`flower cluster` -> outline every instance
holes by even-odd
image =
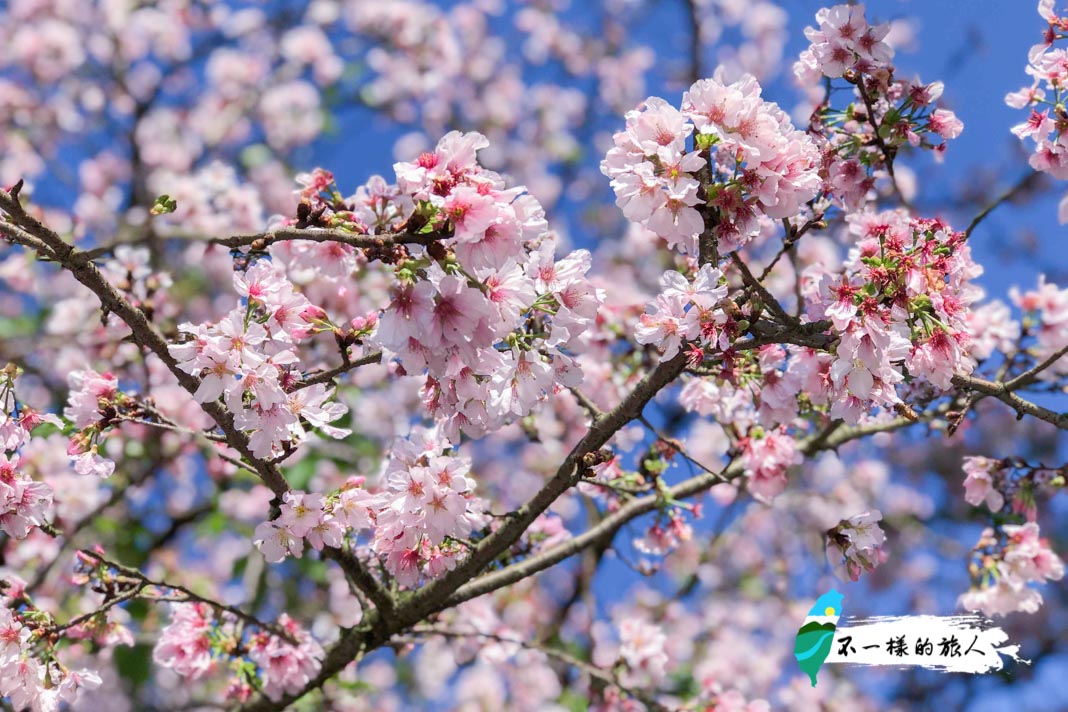
[[[1013,514],[1025,517],[1029,522],[1037,519],[1037,499],[1039,495],[1050,496],[1064,486],[1068,468],[1052,468],[1037,464],[1032,464],[1017,458],[995,459],[979,456],[964,457],[962,468],[966,476],[964,481],[965,501],[975,506],[985,503],[992,513],[1002,512],[1006,502],[1010,503],[1009,511]]]
[[[824,377],[830,362],[829,354],[809,348],[769,344],[754,350],[736,351],[729,347],[716,357],[705,378],[688,380],[680,396],[680,404],[688,410],[712,417],[719,423],[732,423],[741,433],[755,426],[775,426],[788,423],[798,414],[802,396],[806,405],[826,406],[827,389]],[[721,344],[749,321],[736,314],[722,327]],[[707,351],[692,348],[688,354],[690,364],[701,364],[705,359]]]
[[[28,536],[31,528],[45,525],[52,508],[53,490],[48,484],[32,480],[21,468],[20,449],[29,442],[32,430],[42,423],[47,422],[61,427],[61,423],[55,416],[39,413],[20,404],[16,399],[14,381],[18,372],[15,367],[9,366],[0,372],[0,529],[10,537],[22,539]]]
[[[101,685],[100,676],[88,669],[71,669],[57,659],[56,641],[48,635],[56,623],[51,616],[33,605],[22,583],[17,580],[5,582],[0,609],[0,694],[13,709],[35,712],[51,712],[73,705],[82,691],[92,691]]]
[[[759,427],[754,427],[748,436],[741,440],[741,459],[750,492],[756,497],[767,501],[779,494],[786,488],[786,473],[789,467],[802,463],[803,458],[796,441],[781,427],[764,433]]]
[[[840,522],[836,527],[827,532],[827,543],[826,550],[828,561],[851,580],[857,581],[863,571],[871,572],[877,566],[885,561],[887,556],[882,547],[886,540],[885,534],[878,523],[882,520],[882,513],[878,510],[871,510]]]
[[[70,670],[48,655],[42,655],[34,650],[35,631],[22,619],[22,615],[3,605],[0,609],[0,695],[7,699],[13,709],[41,712],[52,712],[64,705],[73,704],[82,690],[91,690],[101,685],[101,678],[94,672],[87,670]],[[48,654],[55,653],[50,648]]]
[[[641,108],[627,113],[625,130],[614,134],[614,145],[601,164],[601,172],[611,178],[617,204],[629,220],[645,226],[666,241],[669,247],[694,256],[699,253],[698,237],[711,225],[715,236],[725,248],[739,247],[760,231],[761,219],[794,217],[820,190],[818,149],[806,134],[795,129],[786,114],[777,105],[762,99],[760,84],[749,75],[727,85],[720,74],[693,84],[682,98],[681,111],[658,97],[649,97]]]
[[[263,692],[270,700],[279,701],[284,694],[294,694],[300,691],[318,672],[325,653],[318,642],[284,612],[279,619],[279,627],[289,635],[293,642],[289,642],[280,636],[264,631],[253,636],[248,645],[248,657],[257,667]]]
[[[1037,288],[1023,292],[1015,288],[1010,291],[1010,296],[1013,302],[1024,314],[1025,318],[1036,326],[1031,331],[1034,337],[1034,343],[1029,350],[1038,364],[1053,358],[1055,361],[1038,375],[1039,380],[1054,381],[1068,374],[1068,362],[1064,359],[1054,359],[1068,344],[1068,289],[1063,289],[1040,276]]]
[[[691,526],[685,519],[682,511],[678,508],[670,508],[660,516],[651,524],[642,537],[636,538],[633,543],[636,550],[644,554],[658,556],[663,556],[677,549],[680,544],[691,540],[693,536],[693,530]]]
[[[346,515],[351,509],[349,501],[353,490],[343,490],[335,501],[329,501],[321,495],[299,491],[289,491],[284,494],[279,517],[274,520],[258,524],[253,537],[267,562],[278,563],[290,555],[298,558],[302,555],[305,538],[314,549],[320,551],[326,546],[336,547],[341,545],[347,527],[353,526]],[[361,521],[356,521],[355,525],[360,525]]]
[[[1030,160],[1031,167],[1061,180],[1068,179],[1068,113],[1065,109],[1066,89],[1068,85],[1068,49],[1055,46],[1055,42],[1068,37],[1068,11],[1057,12],[1055,0],[1039,0],[1038,12],[1047,25],[1042,42],[1034,46],[1029,53],[1029,65],[1026,70],[1033,79],[1032,85],[1006,95],[1005,101],[1011,108],[1031,110],[1026,120],[1012,128],[1012,132],[1021,140],[1031,139],[1035,144]],[[1059,217],[1061,223],[1068,223],[1068,194],[1060,202]]]
[[[996,486],[997,480],[997,475],[1001,468],[1001,462],[989,458],[978,456],[964,457],[962,468],[966,476],[964,483],[965,493],[965,501],[976,506],[984,502],[991,512],[998,512],[1003,508],[1005,501],[1004,497]]]
[[[215,648],[215,637],[216,619],[215,612],[205,603],[176,603],[171,605],[171,621],[161,632],[153,651],[153,659],[159,665],[172,669],[176,673],[193,681],[210,673],[214,667],[213,653]]]
[[[106,431],[124,415],[129,414],[137,408],[135,400],[119,389],[117,378],[111,373],[100,374],[92,370],[73,371],[68,377],[70,391],[64,415],[79,431],[71,437],[68,454],[73,460],[76,471],[80,474],[108,477],[114,472],[114,462],[100,455],[99,448]]]
[[[620,659],[626,667],[625,679],[632,684],[648,685],[657,683],[665,677],[669,658],[665,652],[666,638],[663,630],[650,622],[638,619],[626,619],[619,626],[620,650]]]
[[[377,492],[371,493],[362,487],[362,480],[354,480],[329,497],[301,492],[289,492],[284,495],[279,518],[257,525],[254,539],[267,561],[278,563],[288,556],[301,557],[305,538],[317,551],[326,546],[340,546],[346,533],[373,529],[371,548],[383,561],[385,567],[402,586],[415,586],[423,575],[433,579],[452,568],[466,547],[462,542],[472,531],[486,524],[480,501],[474,494],[475,481],[469,476],[471,463],[469,459],[451,454],[452,446],[439,429],[417,430],[411,438],[396,440],[384,467]]]
[[[934,150],[935,159],[941,160],[946,149],[945,141],[956,138],[963,131],[963,124],[952,111],[936,106],[944,90],[941,81],[929,84],[894,77],[893,50],[885,41],[890,28],[888,24],[870,25],[866,19],[864,4],[836,6],[820,10],[816,16],[818,28],[806,27],[806,35],[811,43],[794,65],[795,77],[818,97],[811,122],[812,131],[825,139],[823,165],[824,191],[846,209],[855,210],[864,204],[878,176],[888,173],[897,190],[903,190],[893,175],[893,162],[898,149],[905,145]],[[856,100],[841,110],[829,107],[821,82],[839,77],[848,83]]]
[[[474,494],[475,482],[470,475],[470,459],[450,454],[451,444],[436,431],[426,431],[409,440],[398,440],[393,447],[381,478],[383,489],[377,498],[375,513],[376,525],[372,547],[379,556],[384,557],[386,569],[403,585],[413,586],[419,581],[420,569],[427,578],[436,578],[453,567],[466,548],[462,541],[475,529],[486,524],[480,499]]]
[[[447,134],[432,153],[423,153],[415,163],[396,163],[398,187],[420,207],[409,223],[420,220],[424,234],[437,233],[444,237],[429,247],[425,258],[400,260],[390,302],[379,320],[377,339],[382,346],[397,357],[407,373],[427,373],[422,395],[425,407],[453,440],[462,432],[478,437],[527,414],[559,386],[576,385],[581,375],[571,354],[581,347],[603,297],[585,278],[590,266],[590,253],[579,250],[557,261],[540,204],[520,189],[506,189],[501,178],[477,165],[476,151],[489,145],[481,134]]]
[[[25,538],[33,527],[39,527],[46,524],[46,516],[51,509],[53,497],[53,489],[44,483],[34,481],[18,470],[19,461],[16,456],[0,455],[0,528],[9,536],[19,539]]]
[[[251,433],[249,440],[252,451],[258,457],[271,457],[302,441],[310,426],[334,437],[342,437],[349,432],[329,425],[348,411],[342,404],[328,401],[330,393],[322,383],[303,388],[290,368],[299,361],[295,348],[297,343],[319,331],[335,329],[326,322],[324,311],[313,305],[288,282],[269,260],[259,260],[242,273],[234,273],[234,285],[243,303],[219,322],[199,325],[184,322],[179,330],[188,336],[186,341],[171,345],[170,351],[183,371],[201,379],[194,398],[203,403],[222,398],[235,417],[237,426]]]
[[[982,292],[970,282],[982,271],[971,259],[964,233],[955,232],[941,220],[910,219],[901,212],[886,212],[853,219],[853,228],[860,238],[847,260],[847,275],[833,276],[816,268],[810,271],[807,312],[812,321],[827,319],[841,336],[828,375],[832,416],[854,423],[873,406],[891,408],[901,402],[895,387],[905,379],[905,371],[941,390],[950,389],[954,374],[971,372],[975,365],[969,354],[970,332],[966,322],[968,307]]]
[[[881,70],[892,69],[891,62],[894,55],[893,49],[884,41],[890,30],[890,25],[886,23],[871,25],[866,21],[864,4],[851,5],[837,5],[830,8],[822,8],[816,14],[818,28],[806,27],[805,35],[812,45],[802,52],[794,72],[800,75],[814,73],[830,78],[842,77],[849,70],[863,74],[874,74]]]
[[[1002,536],[998,537],[993,529],[986,528],[977,545],[971,571],[975,586],[960,597],[960,603],[966,610],[980,610],[986,615],[1003,615],[1017,611],[1033,613],[1042,605],[1042,595],[1027,583],[1060,580],[1064,574],[1064,565],[1060,558],[1050,549],[1047,540],[1041,537],[1038,525],[1032,521],[1021,525],[1004,525],[1000,528]]]
[[[706,264],[699,270],[691,281],[678,271],[670,270],[664,273],[660,281],[661,289],[656,299],[641,316],[635,331],[635,340],[640,344],[652,344],[662,351],[664,360],[670,360],[690,341],[700,342],[694,348],[701,354],[705,348],[726,348],[728,333],[722,327],[729,321],[723,310],[718,307],[729,289],[722,282],[721,270]]]
[[[155,662],[190,680],[195,680],[214,672],[219,661],[229,661],[236,674],[229,687],[229,695],[241,702],[251,692],[249,677],[254,676],[260,688],[269,699],[277,701],[286,693],[297,693],[318,672],[324,652],[319,643],[286,614],[282,613],[275,631],[261,630],[244,637],[232,614],[217,611],[207,604],[200,602],[182,602],[171,605],[171,621],[162,631],[153,652]],[[253,667],[241,664],[245,658]]]

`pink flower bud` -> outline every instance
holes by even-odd
[[[300,312],[301,318],[308,322],[321,321],[327,320],[327,314],[322,308],[316,305],[309,305]]]

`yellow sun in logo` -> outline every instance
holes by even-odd
[[[825,610],[825,615],[828,616],[834,616],[835,614],[835,609],[832,607],[827,607]]]

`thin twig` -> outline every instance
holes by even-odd
[[[332,369],[308,375],[296,386],[296,390],[298,390],[319,384],[333,382],[334,379],[348,372],[363,366],[378,363],[382,360],[382,351],[376,351],[360,358],[341,365]]]
[[[1009,201],[1029,188],[1032,183],[1037,180],[1040,174],[1034,171],[1030,171],[1015,183],[1015,184],[1004,191],[982,209],[972,220],[964,232],[965,236],[969,237],[978,225],[998,207],[1004,203]]]
[[[174,602],[198,602],[209,606],[218,611],[228,613],[263,630],[269,631],[293,644],[298,644],[288,631],[272,623],[265,622],[235,606],[224,604],[201,595],[184,586],[156,580],[150,578],[138,570],[115,562],[91,550],[81,550],[80,554],[92,559],[109,568],[119,572],[130,579],[136,587],[131,595],[124,594],[126,600],[136,597],[146,588],[166,589],[180,593],[182,597],[162,595],[158,596],[150,596],[151,600]],[[84,622],[107,609],[100,609],[75,619],[59,627],[59,631]],[[107,605],[108,609],[117,602],[110,602]]]

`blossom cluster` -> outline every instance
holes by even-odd
[[[1029,109],[1030,114],[1026,120],[1012,128],[1012,132],[1021,140],[1031,139],[1035,144],[1029,161],[1032,168],[1062,180],[1068,179],[1068,113],[1065,109],[1066,90],[1068,86],[1068,49],[1056,46],[1057,41],[1068,38],[1068,10],[1057,11],[1055,0],[1039,0],[1038,13],[1047,24],[1042,42],[1032,47],[1028,57],[1029,63],[1026,71],[1033,79],[1031,86],[1009,93],[1005,99],[1006,104],[1015,109]],[[1059,218],[1061,223],[1068,223],[1068,194],[1059,205]]]
[[[1054,381],[1068,374],[1068,363],[1056,357],[1068,346],[1068,288],[1062,288],[1040,276],[1037,286],[1033,289],[1025,291],[1014,288],[1010,291],[1010,299],[1023,313],[1024,319],[1035,327],[1030,330],[1034,338],[1034,342],[1029,350],[1037,363],[1052,361],[1047,368],[1037,375],[1038,379],[1044,381]]]
[[[1064,563],[1050,548],[1048,541],[1040,535],[1039,527],[1034,521],[1019,525],[1006,524],[1000,527],[1000,537],[990,527],[984,531],[975,549],[975,560],[972,565],[972,574],[975,586],[960,597],[961,606],[969,610],[980,610],[986,615],[1004,615],[1017,611],[1033,613],[1042,605],[1042,594],[1026,584],[1035,582],[1056,581],[1064,577]]]
[[[666,641],[665,634],[661,628],[647,621],[636,619],[629,619],[621,622],[619,627],[620,649],[620,659],[626,667],[625,682],[647,685],[654,684],[663,679],[667,673],[666,667],[669,661],[668,655],[664,651]]]
[[[285,694],[297,694],[317,673],[325,653],[318,642],[284,612],[279,619],[278,626],[292,639],[292,643],[279,635],[262,631],[253,636],[248,645],[248,657],[257,667],[263,692],[269,699],[277,701]]]
[[[18,615],[4,605],[0,610],[0,695],[8,700],[12,708],[37,712],[52,712],[75,702],[81,691],[94,689],[102,683],[101,678],[94,672],[87,670],[72,671],[52,661],[37,659],[32,652],[34,634],[30,627],[23,625]]]
[[[972,353],[972,335],[984,323],[971,317],[970,306],[983,294],[972,282],[982,271],[971,259],[964,235],[938,220],[910,219],[903,211],[860,214],[849,218],[855,243],[840,271],[816,262],[802,274],[803,321],[827,332],[826,347],[772,344],[738,350],[739,338],[760,315],[751,302],[741,311],[734,300],[726,300],[727,286],[719,284],[720,272],[705,265],[691,283],[677,271],[663,275],[660,294],[636,327],[636,342],[660,345],[670,356],[685,348],[694,377],[687,377],[679,402],[687,410],[714,417],[719,424],[730,427],[750,493],[768,501],[785,489],[787,470],[802,461],[795,419],[802,414],[822,414],[854,424],[878,409],[893,410],[904,402],[899,389],[924,387],[936,394],[951,390],[954,376],[970,374],[977,362]]]
[[[893,162],[898,149],[905,145],[933,150],[936,159],[941,160],[946,149],[946,141],[958,137],[964,126],[952,111],[936,106],[944,90],[941,82],[927,83],[894,77],[893,49],[886,41],[890,26],[886,23],[872,25],[867,22],[864,4],[842,5],[821,9],[816,16],[818,28],[806,27],[806,35],[811,43],[794,65],[794,73],[800,84],[811,89],[816,104],[811,123],[812,132],[824,138],[822,169],[823,191],[839,205],[853,211],[866,203],[878,177],[888,173],[897,190],[903,190],[893,173]],[[841,109],[830,107],[821,82],[839,78],[850,84],[855,101]],[[874,138],[862,140],[874,132]]]
[[[428,248],[426,258],[401,260],[389,303],[379,320],[376,339],[411,374],[426,373],[422,395],[425,407],[452,440],[462,432],[477,438],[527,414],[559,387],[577,384],[581,376],[572,354],[581,349],[602,298],[585,276],[591,265],[589,252],[580,249],[559,260],[540,205],[520,188],[505,188],[502,178],[478,165],[475,152],[488,144],[482,135],[452,132],[414,162],[395,165],[399,190],[418,205],[424,233],[436,231],[448,236]]]
[[[108,477],[113,473],[115,465],[113,461],[101,455],[99,449],[107,430],[117,422],[121,416],[136,410],[137,405],[135,400],[120,390],[116,376],[109,372],[102,374],[86,369],[68,374],[69,393],[67,406],[64,410],[64,416],[79,430],[70,440],[68,455],[73,459],[76,471],[80,473]]]
[[[202,602],[183,602],[171,604],[171,620],[162,630],[152,653],[155,662],[192,681],[213,673],[223,660],[238,673],[229,686],[228,695],[239,703],[250,697],[253,682],[269,699],[277,701],[285,694],[300,691],[318,671],[324,652],[318,642],[287,615],[283,613],[278,622],[278,630],[260,630],[249,635],[243,635],[232,614],[221,612]],[[239,662],[245,657],[253,666],[251,671]]]
[[[257,526],[254,538],[267,561],[278,563],[288,556],[301,556],[305,539],[317,551],[326,546],[339,547],[349,531],[357,535],[364,530],[372,530],[371,548],[399,584],[412,587],[423,577],[436,578],[455,566],[456,560],[467,550],[463,541],[473,530],[486,524],[480,501],[474,493],[475,481],[470,476],[470,459],[452,454],[452,446],[439,429],[417,429],[410,438],[397,438],[379,477],[379,485],[373,493],[363,488],[363,479],[357,478],[329,497],[301,492],[289,492],[284,495],[279,517]]]
[[[962,468],[965,474],[964,487],[964,500],[975,507],[985,503],[991,513],[999,513],[1004,509],[1006,502],[1010,504],[1009,511],[1030,521],[1037,520],[1037,500],[1040,495],[1051,496],[1065,485],[1066,468],[1053,468],[1038,464],[1032,464],[1018,458],[995,459],[981,456],[964,457]]]
[[[827,402],[819,397],[827,391],[820,371],[827,372],[829,354],[809,348],[768,345],[755,350],[737,351],[728,348],[713,366],[698,377],[687,378],[679,399],[680,405],[688,411],[710,417],[726,431],[714,427],[714,436],[719,442],[711,445],[710,450],[720,457],[730,449],[738,454],[747,490],[759,500],[769,502],[785,490],[789,471],[805,459],[798,440],[799,433],[792,427],[802,408],[824,407]]]
[[[153,659],[159,665],[172,669],[176,673],[192,681],[209,674],[214,668],[215,664],[213,657],[215,642],[216,617],[214,611],[205,603],[176,603],[171,605],[171,622],[161,630],[153,651]]]
[[[901,401],[896,389],[907,373],[943,391],[951,388],[953,375],[970,373],[976,364],[969,354],[970,334],[967,322],[968,307],[982,292],[970,282],[983,271],[972,261],[964,232],[955,232],[942,220],[910,219],[902,212],[893,211],[859,216],[851,222],[859,240],[846,262],[847,274],[836,276],[813,267],[807,275],[807,314],[813,321],[827,319],[841,336],[827,375],[832,416],[854,423],[873,406],[892,408]]]
[[[796,440],[781,427],[765,432],[759,427],[751,428],[749,435],[741,440],[741,459],[747,479],[747,485],[751,493],[760,499],[769,500],[783,491],[787,485],[786,472],[792,466],[800,464],[803,460],[802,454],[798,449]]]
[[[260,523],[255,530],[254,539],[267,562],[279,563],[289,556],[302,557],[305,539],[314,550],[321,551],[325,546],[339,547],[348,529],[359,529],[368,525],[366,508],[360,510],[360,499],[364,492],[357,488],[345,488],[335,497],[328,499],[319,494],[293,490],[285,493],[279,508],[280,514],[276,519]]]
[[[33,528],[45,525],[53,503],[53,490],[48,484],[32,480],[22,469],[19,450],[29,442],[33,428],[45,422],[61,426],[60,421],[54,415],[41,414],[20,404],[16,399],[14,382],[17,371],[12,365],[0,372],[0,529],[10,537],[23,540]]]
[[[685,92],[679,109],[658,97],[649,97],[641,108],[626,113],[626,129],[613,135],[614,144],[601,164],[601,172],[611,178],[617,204],[630,221],[643,225],[665,240],[670,247],[696,257],[699,252],[698,238],[709,227],[724,250],[741,246],[759,232],[763,220],[795,217],[820,191],[819,150],[805,133],[794,128],[788,116],[775,104],[762,99],[760,84],[750,75],[728,84],[719,75],[696,82]]]
[[[882,548],[887,538],[879,523],[882,519],[882,513],[878,510],[872,510],[842,521],[834,528],[827,533],[827,558],[839,571],[843,571],[851,581],[857,581],[863,571],[871,572],[881,563],[885,562],[887,555]]]
[[[385,562],[385,566],[402,585],[414,586],[420,578],[420,569],[427,578],[436,578],[452,568],[467,548],[463,542],[473,530],[487,524],[481,501],[474,493],[475,481],[470,475],[470,459],[450,454],[451,445],[443,435],[432,430],[417,433],[414,439],[400,439],[394,444],[380,479],[383,485],[374,512],[376,525],[372,548]]]
[[[299,375],[291,367],[299,361],[295,345],[322,330],[333,330],[333,326],[324,326],[325,313],[294,289],[270,260],[259,260],[245,271],[234,273],[234,285],[243,302],[217,323],[180,325],[180,331],[187,336],[185,341],[171,345],[170,353],[183,371],[201,379],[194,396],[201,403],[214,401],[221,397],[232,412],[237,426],[250,433],[249,441],[253,454],[262,458],[276,455],[302,441],[311,427],[334,437],[342,437],[349,432],[328,424],[348,412],[344,405],[328,401],[330,394],[323,383],[301,388]]]
[[[669,509],[659,517],[649,526],[644,535],[634,540],[634,548],[644,554],[658,556],[664,556],[677,549],[679,545],[692,539],[693,535],[693,528],[686,520],[681,509],[676,507]]]
[[[1002,463],[996,460],[979,456],[971,456],[964,459],[962,468],[966,476],[964,483],[965,493],[964,498],[968,503],[977,506],[984,502],[991,512],[999,512],[1005,504],[1005,499],[1000,490],[998,476],[1002,468]]]
[[[691,281],[676,270],[665,271],[660,281],[661,289],[654,302],[648,306],[635,328],[635,340],[640,344],[652,344],[662,351],[664,360],[670,360],[685,347],[691,347],[701,354],[708,348],[716,350],[728,347],[730,333],[724,327],[729,319],[719,304],[727,296],[728,288],[722,281],[722,271],[706,264],[698,270]]]
[[[795,69],[796,74],[812,72],[830,78],[840,77],[848,71],[864,74],[873,74],[890,69],[894,51],[885,41],[890,29],[889,23],[869,24],[865,15],[865,4],[851,5],[837,5],[830,8],[823,8],[816,12],[817,28],[809,27],[805,28],[805,36],[812,44],[802,52]]]

